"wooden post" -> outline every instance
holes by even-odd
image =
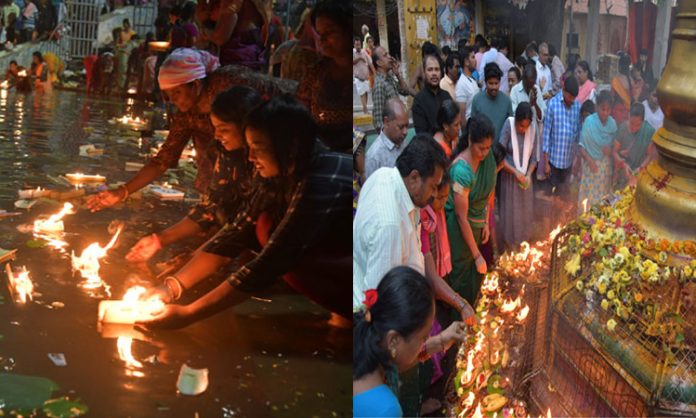
[[[377,20],[378,32],[380,44],[387,52],[391,52],[389,50],[387,23],[385,4],[385,0],[377,0],[376,3]]]
[[[600,5],[599,0],[589,0],[588,3],[587,28],[587,33],[586,56],[591,69],[595,70],[597,63],[597,46],[599,27],[599,7]]]
[[[654,44],[652,59],[653,74],[658,79],[660,78],[661,72],[666,63],[668,50],[672,11],[673,1],[671,0],[664,0],[658,3],[658,11],[656,21],[656,26]]]

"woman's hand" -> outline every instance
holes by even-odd
[[[597,173],[598,169],[597,165],[594,160],[590,159],[588,161],[589,167],[592,173]]]
[[[465,341],[466,337],[466,328],[464,322],[459,321],[455,321],[440,334],[444,344],[447,347],[456,342],[461,342]]]
[[[469,303],[465,299],[461,299],[460,315],[462,319],[462,321],[468,325],[473,325],[474,317],[475,314],[474,310]]]
[[[132,262],[140,262],[149,260],[153,256],[162,248],[159,238],[156,234],[153,234],[142,238],[134,245],[126,256],[126,260]]]
[[[516,178],[519,183],[523,185],[524,185],[526,181],[526,177],[522,172],[518,171],[517,170]]]
[[[138,299],[145,301],[152,299],[159,299],[166,304],[171,303],[174,299],[170,289],[167,285],[163,283],[155,287],[150,288]]]
[[[476,268],[478,273],[484,275],[482,274],[486,274],[487,270],[487,265],[485,260],[483,256],[479,254],[475,261]]]
[[[488,223],[485,223],[482,232],[482,236],[481,243],[483,244],[487,243],[490,237],[490,229]]]
[[[118,203],[124,199],[124,194],[121,188],[117,189],[103,191],[95,195],[90,196],[87,201],[87,205],[90,211],[94,212],[99,211],[105,208],[110,207]]]
[[[140,325],[150,329],[177,329],[185,327],[194,322],[193,316],[187,306],[171,304],[167,304],[162,312],[158,314],[151,319],[144,321],[138,321],[135,325]]]

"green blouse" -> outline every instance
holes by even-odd
[[[469,199],[468,218],[472,228],[482,228],[487,218],[487,210],[488,199],[496,184],[496,166],[492,150],[480,164],[476,173],[474,173],[469,163],[461,158],[451,165],[449,173],[452,180],[451,189],[445,207],[446,212],[454,212],[455,209],[454,198],[455,193],[460,193],[466,189],[469,189]]]

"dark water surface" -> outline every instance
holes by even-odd
[[[69,254],[72,250],[78,253],[95,240],[104,245],[111,238],[106,228],[113,219],[126,222],[120,242],[102,262],[101,278],[108,283],[115,298],[120,298],[130,285],[154,283],[155,265],[194,243],[160,253],[147,269],[125,263],[124,254],[142,236],[177,221],[186,211],[186,203],[159,203],[148,197],[94,215],[83,209],[65,218],[67,254],[48,248],[28,248],[29,234],[19,232],[16,226],[32,222],[38,215],[57,212],[60,207],[49,203],[39,204],[17,217],[0,219],[0,248],[20,250],[13,266],[27,265],[40,296],[24,306],[14,305],[7,291],[4,271],[0,273],[0,294],[6,297],[0,307],[0,371],[51,378],[61,387],[53,396],[66,395],[87,404],[93,417],[319,417],[350,416],[351,378],[351,330],[329,326],[327,312],[280,284],[262,297],[272,301],[252,300],[180,331],[160,331],[142,335],[132,343],[132,354],[143,367],[129,366],[118,356],[116,337],[125,331],[107,329],[101,335],[96,328],[99,298],[91,297],[80,285],[80,275],[72,275]],[[77,171],[105,175],[109,183],[128,180],[134,173],[124,172],[125,161],[143,162],[146,149],[139,148],[139,133],[121,126],[109,124],[108,120],[128,112],[126,103],[85,96],[79,93],[57,91],[51,96],[26,96],[0,90],[0,209],[13,211],[18,189],[25,187],[61,188],[51,183],[49,177]],[[210,384],[204,393],[198,396],[177,395],[175,380],[183,363],[196,368],[208,368]],[[78,157],[78,146],[89,142],[105,146],[103,158]],[[47,353],[64,353],[68,366],[55,367]],[[52,302],[62,302],[64,308],[51,307]],[[156,363],[146,362],[155,355]]]

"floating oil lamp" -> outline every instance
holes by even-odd
[[[33,292],[34,286],[29,276],[29,272],[24,265],[21,270],[16,275],[12,270],[11,266],[8,262],[6,265],[6,272],[8,280],[8,287],[16,303],[24,304],[28,300],[33,300]]]
[[[64,231],[64,225],[62,220],[65,215],[71,214],[75,213],[74,208],[72,204],[66,202],[60,212],[56,214],[52,215],[46,219],[37,219],[34,223],[34,233],[55,233]]]
[[[35,189],[29,189],[21,190],[17,193],[20,199],[35,199],[48,196],[52,191],[48,190],[38,187]]]
[[[139,299],[146,290],[143,286],[135,286],[128,289],[121,301],[101,301],[99,307],[99,321],[121,323],[133,323],[139,319],[156,311],[161,310],[164,305],[159,299],[150,301],[140,301]],[[137,369],[143,369],[143,364],[132,355],[132,346],[133,338],[129,336],[119,336],[117,339],[117,348],[120,359],[124,361],[126,366],[126,375],[136,377],[143,377],[144,373]]]
[[[99,306],[98,321],[102,323],[127,324],[133,324],[139,320],[146,319],[159,312],[164,308],[164,304],[160,299],[156,298],[145,300],[140,300],[140,297],[145,293],[146,289],[141,286],[134,286],[127,291],[122,300],[105,300],[100,302]]]
[[[106,183],[106,177],[99,175],[89,175],[82,173],[69,173],[64,176],[72,183],[78,185],[88,183]]]
[[[105,257],[107,253],[115,244],[119,235],[124,225],[120,224],[111,240],[105,247],[101,247],[98,242],[90,244],[82,253],[78,258],[73,251],[71,256],[73,271],[78,270],[85,281],[82,286],[87,289],[94,289],[103,287],[108,296],[110,294],[109,287],[101,278],[99,274],[100,266],[100,259]]]

